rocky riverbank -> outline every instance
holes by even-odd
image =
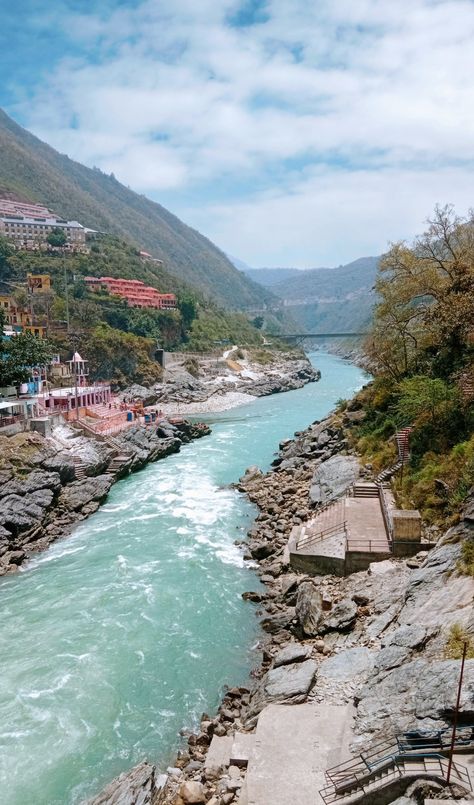
[[[207,803],[211,805],[237,804],[246,770],[212,758],[208,750],[213,737],[253,732],[261,712],[269,704],[350,704],[354,707],[353,752],[406,730],[439,730],[451,725],[459,673],[460,634],[469,638],[474,631],[473,610],[474,578],[460,574],[458,564],[463,541],[474,541],[474,488],[468,498],[461,521],[445,533],[431,552],[424,551],[411,559],[387,559],[347,578],[329,576],[311,577],[291,571],[283,554],[291,528],[301,523],[320,505],[341,495],[359,475],[370,477],[371,467],[361,467],[348,448],[346,433],[359,412],[349,410],[343,417],[334,416],[315,424],[282,445],[271,472],[264,475],[255,467],[248,470],[238,486],[260,507],[257,518],[243,549],[248,559],[257,561],[264,590],[244,592],[243,597],[254,604],[265,635],[261,641],[262,663],[255,671],[252,688],[238,687],[227,689],[216,716],[203,714],[199,732],[185,735],[186,746],[180,750],[174,766],[161,775],[147,762],[115,780],[92,805],[145,803],[175,805]],[[460,708],[462,724],[474,722],[474,659],[468,659]],[[417,780],[391,801],[400,805],[415,805],[430,793],[439,797],[440,785]],[[455,785],[449,792],[457,796]]]
[[[178,452],[183,444],[210,433],[208,426],[184,421],[175,424],[162,420],[157,427],[134,426],[111,439],[94,438],[67,424],[55,426],[51,437],[46,438],[35,432],[28,432],[0,438],[0,575],[17,570],[31,555],[70,533],[75,524],[95,512],[106,498],[113,483],[125,474],[140,469],[148,463]]]
[[[320,372],[313,367],[308,358],[293,352],[283,353],[258,350],[245,350],[235,347],[224,352],[222,356],[200,356],[177,353],[170,355],[163,376],[163,382],[149,388],[135,385],[123,391],[122,397],[126,399],[140,399],[146,405],[157,405],[167,414],[178,412],[186,415],[221,411],[251,402],[254,398],[293,390],[320,379]]]

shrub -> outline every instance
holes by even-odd
[[[474,540],[465,540],[461,547],[461,557],[457,564],[457,569],[461,574],[474,577]]]
[[[467,647],[466,658],[470,659],[474,659],[474,643],[471,636],[468,633],[459,623],[454,623],[450,628],[447,642],[445,648],[445,657],[449,659],[461,659],[463,654],[464,647],[464,643],[467,643]]]

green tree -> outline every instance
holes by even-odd
[[[417,374],[428,365],[441,377],[447,377],[466,360],[474,323],[474,210],[463,220],[454,214],[452,207],[448,206],[443,208],[437,207],[425,233],[414,241],[411,247],[404,243],[395,243],[381,261],[380,274],[376,282],[379,302],[375,310],[373,330],[366,344],[366,349],[373,371],[385,371],[397,380],[408,374]]]
[[[54,247],[61,247],[65,245],[67,241],[66,233],[60,228],[56,227],[57,228],[53,228],[47,238],[47,242]]]
[[[180,311],[184,328],[188,331],[193,322],[197,317],[198,313],[196,299],[190,294],[180,295],[178,302],[178,307]]]
[[[53,348],[46,340],[38,338],[29,332],[23,332],[10,338],[6,338],[3,333],[4,321],[4,314],[0,312],[0,386],[17,385],[26,380],[29,375],[29,367],[42,366],[49,362],[53,353]]]
[[[398,415],[403,422],[411,422],[419,417],[424,415],[430,419],[433,426],[447,413],[456,397],[456,389],[437,377],[433,379],[422,375],[418,375],[402,380],[399,386],[400,395],[395,407]]]
[[[254,327],[260,330],[263,326],[264,322],[265,321],[263,316],[259,315],[258,315],[251,322]]]

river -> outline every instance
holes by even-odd
[[[0,798],[3,805],[72,805],[97,792],[108,781],[147,756],[164,768],[174,758],[179,728],[196,726],[203,711],[214,711],[224,684],[243,684],[258,659],[254,647],[259,634],[252,604],[242,602],[241,592],[258,588],[259,581],[234,544],[248,529],[256,512],[246,498],[230,487],[251,463],[267,470],[280,440],[326,415],[340,397],[350,397],[366,380],[362,370],[334,356],[318,352],[309,356],[322,373],[321,381],[292,392],[259,399],[248,405],[206,419],[212,424],[212,435],[184,447],[181,451],[115,484],[105,505],[65,539],[38,556],[19,573],[0,582]]]

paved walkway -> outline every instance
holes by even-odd
[[[353,738],[352,727],[354,708],[350,705],[343,706],[304,704],[295,706],[269,705],[263,710],[259,717],[253,750],[250,756],[247,772],[246,786],[240,800],[240,805],[321,805],[322,801],[318,793],[326,784],[324,774],[326,769],[350,758],[348,747]]]
[[[347,524],[348,538],[348,550],[378,553],[386,553],[390,551],[379,498],[347,497],[345,501],[345,516]]]

